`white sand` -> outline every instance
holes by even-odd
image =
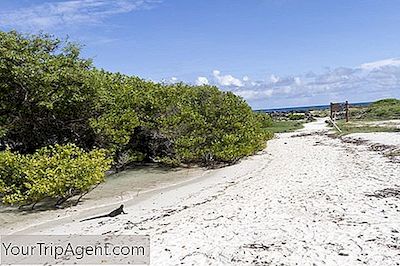
[[[375,121],[368,122],[364,123],[371,126],[373,126],[389,127],[400,128],[400,120],[396,119],[392,119],[394,120]]]
[[[356,133],[345,136],[345,138],[348,138],[358,140],[362,140],[367,141],[374,144],[379,144],[393,146],[400,146],[400,132],[377,132],[375,133]]]
[[[398,198],[379,198],[366,196],[377,190],[400,185],[400,164],[393,163],[383,156],[360,145],[345,143],[338,139],[333,139],[321,134],[307,135],[303,133],[326,131],[323,119],[307,125],[301,132],[282,134],[270,142],[266,150],[233,166],[213,171],[195,182],[165,190],[126,208],[128,214],[112,218],[85,222],[69,221],[64,224],[54,224],[37,229],[23,232],[46,234],[145,234],[151,235],[151,265],[219,265],[224,264],[245,265],[270,263],[274,265],[396,265],[400,260],[400,206]]]
[[[116,202],[129,205],[150,197],[154,194],[169,187],[174,187],[181,186],[201,178],[209,171],[198,167],[169,170],[151,165],[144,167],[138,167],[109,176],[106,181],[94,190],[87,194],[81,202],[76,206],[72,206],[61,209],[53,209],[49,210],[39,206],[32,212],[28,207],[22,211],[12,207],[0,206],[0,235],[6,235],[16,231],[21,231],[28,228],[28,231],[34,229],[31,227],[47,227],[53,224],[67,223],[75,219],[81,219],[90,215],[94,216],[101,212],[108,212]],[[71,200],[72,204],[76,201]]]

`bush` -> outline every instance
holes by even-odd
[[[262,123],[248,105],[240,98],[229,92],[223,92],[212,86],[191,86],[183,84],[167,85],[150,83],[137,79],[126,78],[119,86],[114,86],[105,98],[104,105],[98,108],[105,111],[97,118],[93,119],[91,123],[102,140],[104,147],[114,151],[117,157],[122,154],[135,152],[141,154],[141,159],[177,165],[181,163],[201,163],[208,164],[218,162],[231,162],[265,147],[266,140],[270,137],[262,128]],[[265,122],[269,119],[265,118]]]
[[[273,120],[270,114],[264,113],[259,112],[254,114],[256,115],[258,121],[261,123],[261,127],[263,128],[267,128],[271,127],[273,123]]]
[[[57,143],[64,144],[71,142],[86,148],[92,148],[94,139],[93,130],[88,126],[89,119],[93,114],[97,91],[93,84],[92,68],[90,60],[81,59],[79,46],[69,42],[65,42],[47,35],[38,35],[28,36],[19,34],[15,32],[0,32],[0,137],[10,148],[26,153],[31,153],[39,148]]]
[[[94,150],[87,152],[72,144],[62,146],[58,145],[43,148],[31,155],[21,155],[17,153],[13,153],[8,150],[0,153],[0,192],[3,203],[24,205],[35,204],[45,199],[54,200],[58,205],[75,196],[82,196],[91,190],[95,186],[104,181],[105,172],[109,169],[111,161],[106,158],[105,150]]]
[[[290,113],[288,116],[289,120],[301,120],[305,119],[306,115],[305,117],[305,114],[301,113]]]
[[[80,49],[78,45],[60,40],[47,35],[22,35],[15,32],[0,32],[0,150],[7,146],[23,154],[32,154],[35,150],[51,145],[62,145],[73,143],[87,151],[95,147],[107,149],[113,156],[115,168],[121,168],[133,162],[148,161],[168,163],[175,165],[182,163],[199,163],[232,162],[263,148],[267,139],[272,136],[264,129],[270,125],[270,117],[255,114],[243,99],[229,92],[224,92],[213,86],[193,86],[182,84],[160,84],[121,74],[108,72],[93,68],[91,60],[80,58]]]
[[[400,118],[400,100],[396,99],[384,99],[375,102],[368,107],[367,109],[366,116],[372,118],[384,118],[388,119],[395,118]]]
[[[26,182],[26,176],[24,173],[27,167],[27,158],[17,153],[13,153],[7,149],[6,151],[0,152],[0,196],[3,202],[4,203],[25,202],[27,197],[26,192],[27,194],[28,189],[25,184]]]

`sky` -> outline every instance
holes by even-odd
[[[56,1],[42,0],[0,0],[0,30],[7,31],[14,29],[23,33],[45,32],[83,44],[82,56],[94,59],[94,66],[108,70],[141,77],[150,80],[169,83],[180,82],[215,85],[225,91],[231,91],[242,97],[255,109],[326,104],[333,101],[365,102],[390,97],[400,98],[400,1],[396,0],[196,0],[60,0]]]

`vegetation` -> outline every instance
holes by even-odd
[[[5,203],[33,204],[47,198],[61,202],[75,195],[81,195],[103,180],[105,171],[109,169],[111,161],[114,168],[119,169],[134,162],[150,161],[173,165],[196,163],[207,165],[219,163],[232,163],[265,147],[266,141],[273,136],[266,128],[270,125],[270,118],[255,114],[243,99],[229,92],[223,92],[212,86],[191,86],[183,84],[160,84],[121,74],[96,69],[90,60],[80,58],[80,46],[45,35],[26,36],[15,32],[0,32],[0,142],[1,158],[0,195]]]
[[[330,114],[330,112],[329,107],[325,109],[314,110],[310,111],[311,115],[315,118],[324,118],[329,116]]]
[[[105,158],[105,151],[94,149],[88,153],[72,144],[63,146],[59,145],[51,146],[40,149],[32,155],[22,155],[8,150],[0,152],[0,194],[4,203],[9,204],[32,205],[32,208],[39,202],[45,199],[54,200],[57,206],[74,196],[82,196],[88,192],[96,185],[100,183],[104,180],[104,174],[111,164],[111,160]]]
[[[208,86],[191,86],[183,84],[165,85],[150,83],[136,79],[127,81],[136,84],[109,91],[107,96],[103,97],[104,103],[100,104],[99,110],[101,115],[91,120],[91,124],[96,131],[96,135],[100,138],[99,145],[113,151],[116,155],[117,162],[121,162],[121,156],[126,159],[125,164],[133,161],[148,160],[172,164],[187,163],[197,163],[232,162],[255,151],[263,148],[268,136],[261,128],[261,124],[249,106],[240,98],[229,92],[221,92],[216,87]],[[145,90],[140,86],[145,86]]]
[[[91,86],[91,61],[79,58],[79,47],[70,43],[63,43],[46,35],[26,37],[14,32],[6,33],[0,31],[0,129],[2,140],[13,149],[26,153],[34,152],[37,148],[56,143],[65,143],[72,142],[87,148],[94,144],[92,131],[88,126],[88,118],[93,115],[93,107],[96,100],[96,92],[95,87]]]
[[[340,122],[337,122],[338,127],[343,131],[339,134],[341,135],[345,135],[355,133],[359,133],[380,132],[400,132],[400,129],[395,127],[371,125],[360,123],[360,121],[353,122],[349,122],[347,123],[343,121],[339,121]]]
[[[344,122],[344,120],[340,120],[336,123],[342,131],[340,134],[343,135],[354,133],[382,132],[399,132],[400,130],[394,126],[391,126],[390,123],[380,123],[379,121],[394,119],[400,119],[400,100],[394,99],[385,99],[374,102],[367,107],[350,108],[350,112],[351,116],[350,122]]]
[[[258,119],[261,123],[261,126],[269,137],[272,138],[274,133],[280,133],[291,132],[302,128],[305,121],[305,114],[290,114],[283,116],[272,117],[270,114],[257,112],[256,114]]]
[[[283,133],[290,132],[303,128],[303,125],[304,121],[300,121],[284,120],[273,120],[270,127],[267,129],[271,132],[276,133]]]
[[[263,113],[257,112],[255,114],[257,119],[260,123],[260,125],[262,129],[266,135],[266,138],[269,139],[273,138],[274,134],[274,133],[272,130],[273,120],[271,116],[267,113]]]
[[[377,101],[366,107],[351,107],[350,112],[351,120],[370,121],[384,120],[395,119],[400,119],[400,100],[396,99],[392,99],[388,98],[390,99],[385,99]]]
[[[303,113],[290,113],[288,117],[290,121],[291,120],[302,120],[306,118],[305,114]]]
[[[385,99],[377,101],[370,105],[367,109],[365,114],[365,118],[388,119],[399,119],[400,117],[400,101],[399,99],[395,99],[391,98],[393,99]]]

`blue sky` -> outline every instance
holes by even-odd
[[[5,30],[15,29],[27,33],[34,33],[41,30],[85,44],[83,55],[94,59],[95,65],[111,71],[116,71],[157,81],[173,82],[182,81],[195,84],[214,84],[225,90],[229,90],[245,98],[254,109],[319,104],[326,104],[332,101],[368,101],[386,97],[400,97],[400,1],[376,0],[235,0],[61,0],[57,1],[35,0],[0,0],[0,29]]]

